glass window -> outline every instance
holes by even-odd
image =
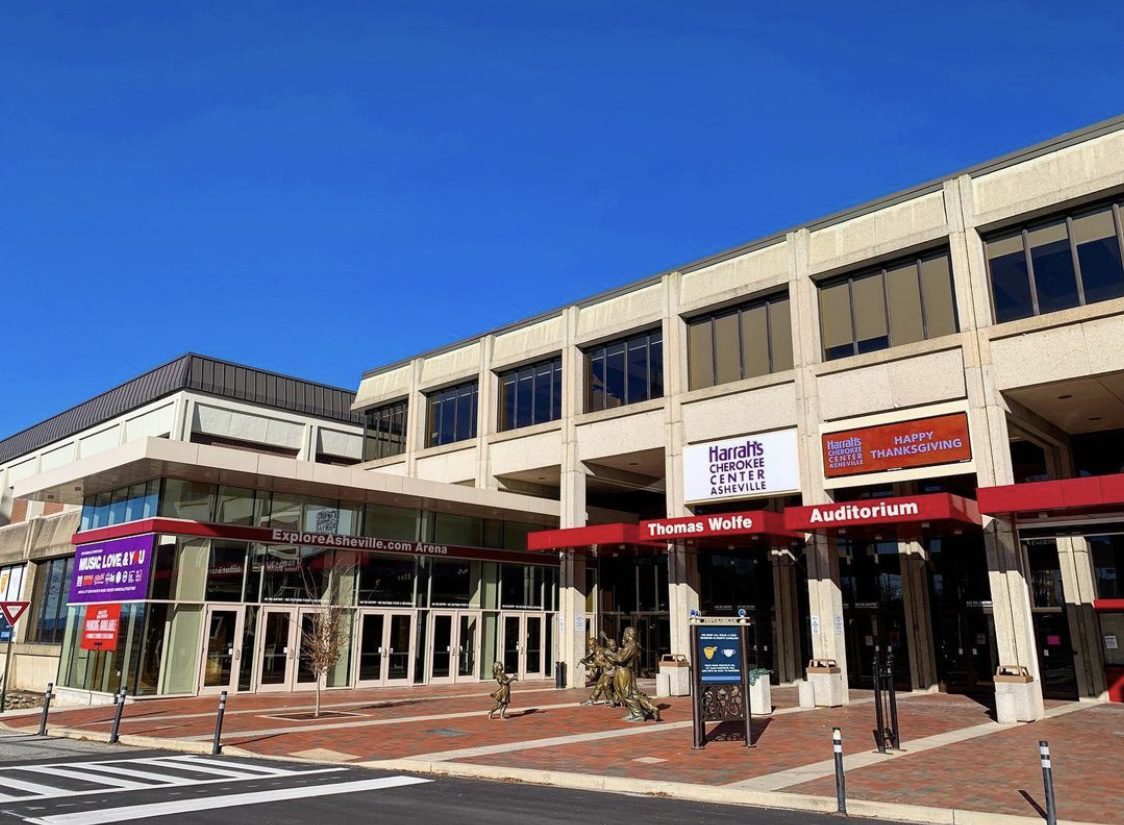
[[[499,378],[501,395],[499,429],[505,431],[556,420],[561,415],[561,355],[552,359],[502,373]]]
[[[430,393],[427,398],[428,408],[427,446],[435,446],[474,438],[476,433],[477,381],[472,381],[463,384]]]
[[[359,553],[358,557],[359,605],[400,606],[414,606],[414,584],[416,576],[416,560],[411,557],[386,557],[368,553]]]
[[[715,382],[721,384],[737,380],[743,377],[742,366],[742,350],[740,338],[739,313],[734,312],[714,317],[713,322],[715,362]]]
[[[958,329],[948,252],[942,251],[936,254],[892,262],[877,270],[830,280],[819,287],[821,322],[824,357],[829,360],[954,333]]]
[[[787,296],[782,294],[757,300],[735,308],[688,321],[688,360],[690,389],[706,387],[792,368],[791,322],[788,315],[789,307]]]
[[[41,561],[35,565],[35,580],[31,607],[32,623],[28,631],[27,641],[46,644],[61,644],[64,636],[67,624],[67,602],[74,556]]]
[[[252,526],[256,523],[255,516],[255,497],[254,490],[222,486],[218,490],[216,520],[220,524],[232,524]]]
[[[688,323],[689,383],[690,390],[714,385],[713,321],[710,317]]]
[[[740,319],[739,329],[741,342],[740,368],[732,380],[768,374],[771,370],[770,359],[770,334],[769,325],[771,306],[766,303],[746,308],[739,313]],[[735,360],[732,356],[726,359],[733,367]],[[715,342],[719,346],[723,346],[720,335]],[[725,382],[720,374],[719,383]],[[723,356],[719,356],[720,363]]]
[[[383,538],[413,540],[418,539],[418,526],[420,519],[420,512],[415,510],[381,505],[367,505],[365,510],[364,527],[364,535]]]
[[[1060,222],[1027,232],[1027,243],[1029,247],[1040,313],[1045,313],[1073,307],[1079,304],[1076,278],[1066,222]]]
[[[1086,303],[1095,302],[1124,295],[1124,268],[1121,261],[1121,251],[1115,218],[1116,209],[1107,207],[1073,219],[1073,231]]]
[[[1069,215],[1054,216],[1045,222],[1035,223],[986,241],[986,246],[996,322],[1008,321],[1118,297],[1124,294],[1124,268],[1122,264],[1122,236],[1120,230],[1120,204],[1109,204]]]
[[[209,523],[212,519],[212,507],[215,490],[214,485],[204,483],[174,479],[166,479],[160,508],[162,516]]]
[[[303,530],[307,532],[324,533],[342,535],[352,535],[356,533],[357,522],[355,510],[333,499],[305,498],[303,505]]]
[[[1124,599],[1124,535],[1108,535],[1106,536],[1091,536],[1088,540],[1092,555],[1095,579],[1096,599]]]
[[[329,584],[334,552],[330,549],[316,547],[275,545],[254,545],[251,572],[260,578],[260,601],[266,602],[311,603],[323,601]]]
[[[791,320],[790,313],[790,303],[787,296],[769,301],[768,312],[770,339],[771,372],[778,372],[792,369],[794,364]]]
[[[662,332],[656,330],[597,347],[586,352],[587,400],[587,412],[613,408],[663,396]]]
[[[110,493],[109,522],[110,525],[120,524],[126,522],[126,517],[128,494],[128,488],[120,488]]]
[[[244,543],[236,542],[227,542],[215,540],[211,544],[209,562],[206,579],[205,601],[229,601],[234,602],[242,600],[248,546]]]
[[[525,565],[503,564],[501,568],[500,607],[504,609],[522,610],[527,609],[542,609],[544,604],[544,568],[535,566]]]
[[[271,495],[270,506],[268,513],[268,526],[274,528],[296,530],[301,529],[302,506],[303,500],[298,496],[276,492]]]
[[[433,513],[434,522],[433,539],[437,543],[476,547],[481,546],[481,538],[482,522],[480,518],[443,513]]]
[[[480,565],[464,561],[434,561],[431,574],[431,590],[430,607],[456,607],[469,605],[475,588],[473,568]]]
[[[406,399],[369,410],[365,414],[364,452],[363,461],[370,461],[402,454],[406,449],[406,431],[408,404]]]

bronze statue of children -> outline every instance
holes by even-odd
[[[505,672],[502,662],[497,661],[493,667],[493,677],[499,686],[490,695],[495,701],[493,706],[488,715],[489,720],[493,718],[495,713],[499,710],[501,719],[507,719],[507,709],[510,702],[511,683],[517,680],[517,676],[508,676]]]

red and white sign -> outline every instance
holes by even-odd
[[[82,631],[80,647],[85,650],[111,650],[116,648],[119,629],[121,604],[103,604],[101,605],[90,605],[87,609]]]
[[[30,602],[24,601],[0,601],[0,612],[9,624],[13,626],[27,609],[30,605]]]
[[[967,415],[963,412],[825,434],[821,437],[824,473],[828,478],[968,461],[972,456]]]
[[[937,493],[914,496],[896,497],[800,507],[785,508],[784,521],[787,529],[797,531],[824,531],[832,528],[856,526],[888,526],[921,522],[958,522],[966,524],[980,524],[978,509],[973,501],[945,493]]]
[[[697,538],[713,536],[754,535],[769,535],[785,533],[781,514],[767,511],[746,511],[742,512],[642,521],[637,525],[639,538],[644,541],[658,541]]]

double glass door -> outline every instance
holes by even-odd
[[[428,651],[428,682],[436,684],[478,680],[480,676],[478,662],[482,623],[480,611],[434,611],[429,614]]]
[[[302,608],[284,608],[262,607],[259,623],[258,667],[257,688],[259,692],[271,692],[315,689],[316,677],[310,665],[306,647],[301,641],[312,632],[317,610]]]
[[[365,610],[359,613],[359,639],[356,669],[358,686],[366,687],[408,684],[413,683],[414,667],[413,645],[414,631],[414,613]]]
[[[517,675],[522,680],[546,677],[549,673],[553,646],[552,639],[553,626],[550,620],[550,613],[506,613],[501,615],[502,659],[506,673]]]

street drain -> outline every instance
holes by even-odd
[[[302,721],[315,720],[333,719],[353,717],[362,717],[363,714],[349,712],[335,711],[322,711],[318,717],[313,711],[295,713],[268,715],[263,715],[262,718]]]
[[[465,736],[469,734],[466,731],[446,728],[438,728],[425,730],[422,732],[450,738]]]

